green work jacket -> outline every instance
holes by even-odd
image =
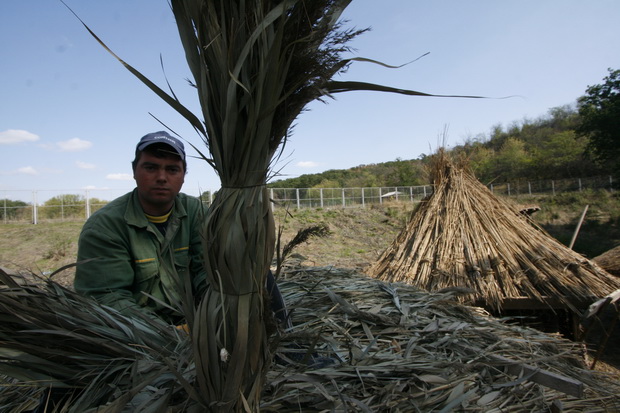
[[[78,245],[78,262],[74,284],[75,290],[81,294],[94,297],[103,304],[110,306],[128,315],[135,309],[157,315],[166,322],[175,323],[181,322],[181,312],[174,310],[180,308],[181,297],[185,296],[180,287],[180,280],[191,279],[193,297],[202,297],[206,289],[206,276],[202,262],[203,251],[200,231],[205,211],[199,199],[181,193],[177,196],[164,236],[146,217],[139,203],[137,189],[116,199],[96,212],[87,220],[80,234]]]

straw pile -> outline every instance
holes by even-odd
[[[444,288],[463,287],[473,293],[463,298],[483,303],[485,307],[500,311],[509,299],[529,299],[538,302],[549,302],[549,298],[555,299],[563,307],[575,311],[619,288],[620,282],[593,263],[556,241],[519,211],[495,196],[463,166],[458,166],[441,150],[435,157],[431,173],[435,190],[412,214],[406,226],[378,260],[368,269],[368,274],[383,281],[401,281],[413,284],[429,291],[437,291]]]
[[[619,386],[616,379],[584,369],[578,345],[531,329],[507,325],[484,314],[482,310],[457,304],[448,293],[428,293],[406,284],[380,282],[349,270],[330,268],[295,267],[284,269],[280,286],[292,312],[293,328],[281,333],[274,345],[275,358],[268,372],[259,408],[264,412],[363,411],[414,411],[513,412],[520,411],[609,412],[620,410]],[[205,411],[196,393],[196,365],[192,363],[190,337],[152,325],[146,320],[129,320],[50,282],[35,285],[22,282],[22,286],[12,283],[4,287],[0,296],[2,375],[0,383],[0,407],[7,412],[18,412],[33,405],[45,384],[59,381],[82,388],[84,392],[70,408],[75,412],[95,411],[97,401],[103,404],[97,411],[116,412],[128,411],[137,412],[155,411],[178,412]],[[20,303],[18,313],[6,307]],[[82,342],[92,344],[86,351]],[[47,311],[48,317],[38,320]]]
[[[620,245],[594,258],[593,261],[601,267],[611,274],[615,276],[620,276]]]

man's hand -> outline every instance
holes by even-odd
[[[177,330],[183,331],[184,332],[188,334],[190,333],[189,327],[187,323],[186,323],[179,325],[175,326]]]

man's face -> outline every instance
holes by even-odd
[[[173,156],[167,156],[163,158],[157,157],[148,153],[142,152],[134,171],[134,179],[136,180],[138,195],[141,205],[145,213],[150,215],[159,216],[167,213],[171,208],[174,202],[175,197],[179,193],[184,182],[185,173],[183,163],[180,158]]]

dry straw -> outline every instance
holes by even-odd
[[[599,256],[594,258],[593,261],[610,273],[616,276],[620,276],[620,245],[604,253]]]
[[[467,167],[456,163],[442,149],[434,158],[430,169],[435,192],[420,203],[401,232],[368,271],[370,275],[384,281],[400,281],[413,284],[429,291],[436,291],[446,288],[462,287],[473,292],[466,299],[473,299],[492,309],[501,310],[509,300],[526,298],[526,302],[559,303],[563,307],[578,312],[590,303],[620,288],[620,282],[595,264],[555,240],[514,207],[497,197],[474,177]]]
[[[219,175],[222,186],[209,210],[204,226],[204,258],[210,287],[194,317],[193,332],[198,382],[206,404],[212,411],[232,411],[255,410],[260,398],[265,370],[269,364],[267,320],[264,285],[274,251],[276,236],[266,185],[271,165],[278,149],[285,140],[291,124],[307,103],[324,93],[320,88],[347,64],[339,58],[344,43],[358,32],[338,31],[336,23],[347,1],[243,1],[237,2],[173,0],[171,4],[201,106],[203,122],[198,123],[193,116],[188,117],[202,136],[211,156],[209,161]]]

